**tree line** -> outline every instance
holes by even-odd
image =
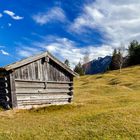
[[[138,41],[137,40],[133,40],[129,45],[127,49],[125,47],[122,43],[120,46],[120,47],[114,49],[112,56],[112,58],[111,62],[106,71],[111,70],[115,70],[119,69],[121,73],[121,70],[122,68],[131,66],[140,64],[140,45]],[[84,75],[85,73],[82,65],[80,61],[76,66],[75,65],[74,71],[80,75]],[[89,57],[87,53],[86,54],[83,59],[83,62],[86,63],[89,61]],[[70,67],[70,65],[69,60],[66,59],[64,63],[68,66]]]
[[[116,49],[115,48],[112,56],[112,60],[109,67],[109,70],[115,70],[120,69],[120,73],[121,72],[121,68],[126,67],[127,67],[140,64],[140,45],[138,41],[134,40],[131,42],[130,43],[127,50],[123,47],[125,46],[120,46],[120,48]],[[124,56],[124,51],[126,51],[127,55]]]

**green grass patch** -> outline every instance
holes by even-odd
[[[70,105],[52,106],[35,109],[25,110],[16,110],[4,111],[0,109],[0,140],[59,140],[140,140],[140,65],[139,66],[123,69],[121,73],[118,71],[112,71],[105,74],[85,76],[75,78],[74,83],[74,102]]]

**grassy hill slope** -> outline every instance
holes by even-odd
[[[128,140],[140,140],[140,66],[133,67],[124,69],[121,74],[119,71],[114,71],[101,75],[87,76],[83,76],[75,79],[75,92],[74,101],[72,105],[59,106],[53,106],[45,108],[39,109],[34,109],[27,111],[12,111],[0,112],[0,140],[9,139],[19,139],[17,140],[25,139],[50,140],[59,140],[68,139],[72,140],[76,139],[85,140],[95,139],[104,140],[121,140],[119,139]]]

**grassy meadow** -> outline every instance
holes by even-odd
[[[118,71],[112,71],[105,74],[102,74],[90,76],[84,76],[75,78],[74,84],[75,90],[74,100],[71,105],[57,106],[52,106],[44,108],[38,109],[24,110],[20,110],[0,111],[0,140],[140,140],[140,66],[137,66],[123,69],[121,73]]]

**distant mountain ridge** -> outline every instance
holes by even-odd
[[[104,58],[100,57],[97,59],[91,61],[85,64],[83,64],[83,69],[85,70],[85,74],[93,74],[102,73],[106,71],[109,66],[111,62],[112,58],[111,56],[105,56]]]

